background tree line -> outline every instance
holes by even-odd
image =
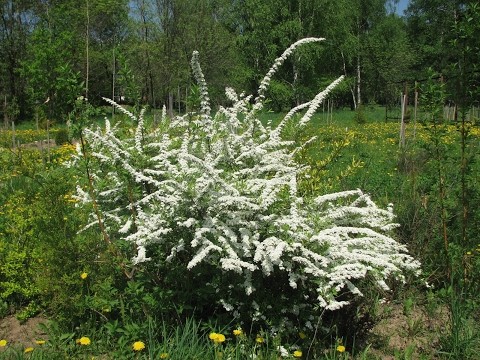
[[[64,121],[78,96],[83,95],[93,104],[102,104],[101,96],[136,104],[145,104],[157,108],[166,104],[171,112],[193,110],[195,90],[190,73],[189,64],[193,50],[199,50],[203,69],[210,87],[213,103],[224,103],[223,91],[226,85],[253,93],[276,57],[293,42],[306,36],[324,37],[328,40],[322,46],[306,46],[287,62],[273,80],[269,95],[271,109],[278,111],[309,99],[334,77],[344,73],[348,78],[334,94],[338,106],[349,106],[353,109],[368,103],[386,104],[399,98],[403,80],[423,79],[430,68],[441,74],[453,74],[457,65],[468,66],[471,86],[478,82],[477,64],[479,43],[479,23],[471,20],[470,12],[476,12],[477,3],[454,0],[440,1],[412,0],[405,16],[400,18],[395,12],[397,0],[98,0],[0,0],[0,109],[5,123],[30,119],[36,114],[52,120]]]

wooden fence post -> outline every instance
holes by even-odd
[[[402,103],[401,101],[402,108],[401,115],[400,134],[399,147],[403,149],[405,146],[405,114],[406,108],[407,96],[405,93],[402,97]]]
[[[12,123],[12,147],[15,148],[16,146],[15,129],[15,124],[13,120]]]

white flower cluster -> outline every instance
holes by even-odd
[[[97,201],[107,229],[113,236],[135,244],[138,253],[131,259],[135,265],[149,260],[157,262],[173,262],[188,255],[188,261],[184,264],[186,271],[193,271],[201,264],[210,264],[226,274],[234,275],[243,280],[237,285],[247,297],[241,302],[228,296],[232,291],[225,289],[221,302],[227,310],[238,315],[239,306],[254,307],[260,315],[270,304],[253,302],[255,293],[261,292],[262,281],[276,275],[286,282],[282,286],[301,293],[304,301],[281,311],[297,313],[310,305],[335,310],[349,303],[338,299],[338,294],[348,291],[355,295],[361,295],[357,281],[371,275],[382,288],[386,288],[386,280],[391,277],[403,280],[405,271],[418,271],[420,264],[407,254],[407,249],[387,235],[394,226],[392,211],[378,208],[367,195],[358,190],[330,194],[311,199],[299,196],[297,182],[305,168],[295,160],[295,143],[281,139],[282,129],[297,111],[308,108],[299,125],[305,125],[326,96],[342,78],[336,80],[310,102],[294,108],[276,128],[261,123],[255,117],[271,77],[289,54],[300,44],[323,40],[312,38],[296,42],[280,57],[262,82],[254,108],[248,107],[251,98],[227,88],[227,97],[234,103],[229,108],[221,108],[211,118],[207,87],[198,62],[198,53],[194,53],[192,64],[195,76],[201,88],[202,111],[199,122],[192,124],[181,118],[169,120],[163,115],[159,130],[147,132],[144,127],[143,112],[139,119],[125,110],[121,110],[137,122],[138,127],[133,138],[122,139],[108,123],[105,130],[85,130],[85,136],[99,165],[92,176],[96,186],[93,198],[79,189],[78,199],[84,202]],[[149,258],[156,246],[164,249],[165,258]],[[271,302],[276,302],[276,296],[270,296]],[[197,130],[209,135],[199,136]]]
[[[191,62],[192,70],[200,88],[200,110],[203,120],[202,125],[207,134],[207,136],[211,136],[211,110],[207,84],[200,66],[199,57],[198,51],[194,51],[192,57]]]
[[[288,48],[284,51],[282,55],[276,59],[274,63],[260,84],[258,92],[258,95],[255,100],[254,110],[259,111],[263,106],[263,102],[265,99],[265,93],[270,83],[272,76],[276,73],[278,69],[284,62],[294,51],[298,47],[304,44],[323,41],[326,39],[324,38],[316,38],[312,37],[310,38],[305,38],[298,41],[293,44]]]

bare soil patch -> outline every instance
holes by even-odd
[[[7,340],[8,344],[13,346],[17,345],[26,347],[35,345],[35,340],[46,340],[46,334],[39,328],[39,324],[45,323],[48,321],[44,318],[40,317],[29,318],[26,322],[22,323],[13,316],[8,316],[0,320],[0,339],[4,339]]]
[[[23,148],[36,150],[40,150],[50,148],[54,148],[56,145],[54,138],[49,140],[48,141],[46,140],[37,141],[30,143],[22,144],[21,147]]]
[[[383,304],[380,310],[380,316],[381,320],[371,329],[369,336],[371,347],[369,353],[383,360],[393,360],[398,359],[398,354],[411,354],[409,359],[421,359],[422,355],[426,356],[430,359],[436,359],[435,354],[440,347],[440,340],[442,335],[448,329],[450,321],[448,311],[445,307],[438,307],[433,311],[427,311],[425,307],[416,305],[406,311],[405,307],[401,304]]]

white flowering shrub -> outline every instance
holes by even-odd
[[[157,273],[160,285],[188,293],[195,306],[221,307],[237,318],[282,322],[297,319],[308,325],[320,309],[338,309],[348,304],[352,296],[362,296],[360,281],[368,275],[381,288],[386,290],[388,278],[403,280],[405,272],[419,270],[419,264],[407,254],[407,248],[389,236],[395,225],[392,209],[379,209],[361,189],[308,198],[300,196],[296,185],[306,169],[294,156],[310,141],[299,146],[282,138],[282,129],[301,110],[307,109],[298,119],[298,127],[306,125],[325,97],[343,78],[338,78],[311,101],[292,109],[276,127],[262,124],[255,115],[262,109],[266,91],[271,78],[290,53],[299,45],[324,40],[316,38],[306,38],[294,44],[278,59],[262,81],[256,99],[227,88],[226,94],[232,105],[221,108],[212,116],[207,88],[198,60],[198,53],[193,53],[192,68],[201,92],[201,112],[170,119],[163,116],[158,128],[149,131],[144,127],[143,111],[138,117],[111,102],[138,124],[136,130],[131,137],[121,136],[117,128],[106,122],[106,129],[84,130],[87,151],[79,147],[77,162],[88,157],[90,164],[90,178],[94,185],[90,191],[78,187],[77,199],[85,204],[93,202],[98,211],[92,213],[91,227],[100,221],[111,239],[130,245],[132,267],[139,268],[145,267]],[[170,272],[176,277],[167,281]]]

